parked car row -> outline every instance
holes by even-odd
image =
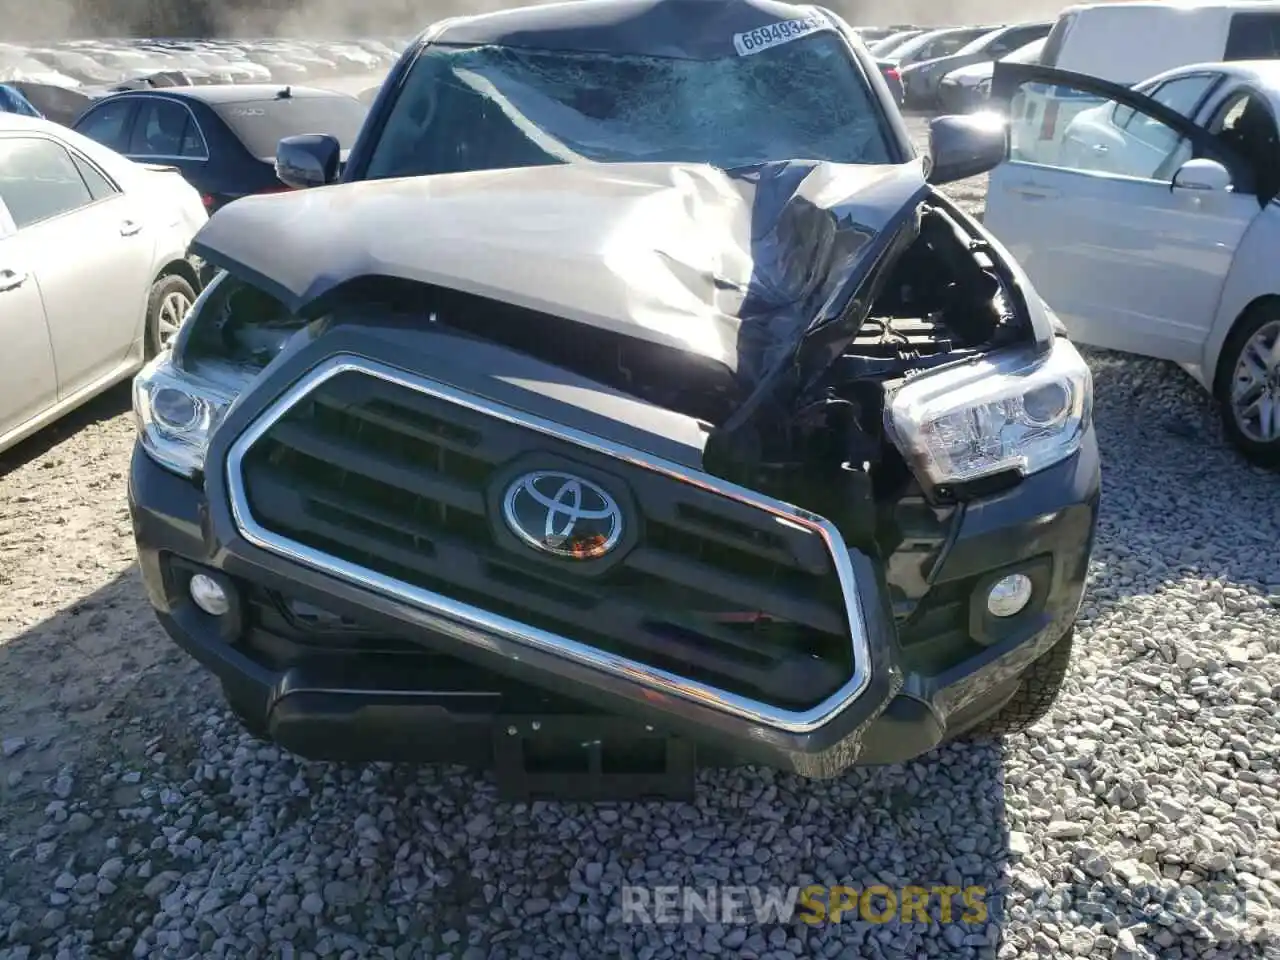
[[[336,76],[377,72],[389,68],[406,42],[397,38],[366,38],[349,40],[315,41],[272,39],[189,39],[57,40],[43,45],[0,43],[0,82],[19,80],[69,87],[105,87],[165,71],[182,73],[195,84],[302,82]]]
[[[1048,37],[1041,37],[994,61],[981,61],[951,71],[945,75],[938,85],[937,100],[939,110],[944,113],[964,113],[988,108],[992,78],[996,62],[1022,63],[1039,63]]]
[[[893,89],[901,89],[900,104],[913,108],[963,112],[986,107],[995,62],[1038,63],[1104,79],[1132,83],[1186,63],[1280,58],[1280,14],[1272,0],[1217,0],[1172,4],[1150,0],[1130,0],[1118,3],[1078,4],[1066,7],[1055,20],[1015,24],[932,28],[909,27],[882,36],[880,31],[870,31],[862,36]],[[1045,90],[1040,112],[1050,124],[1066,123],[1077,104],[1065,103]]]
[[[922,29],[914,28],[894,33],[868,46],[883,74],[893,76],[902,89],[900,103],[910,108],[925,109],[939,106],[943,87],[953,72],[975,65],[990,64],[1047,36],[1053,22],[1008,23]]]
[[[1053,22],[926,27],[901,24],[889,27],[855,27],[854,31],[867,47],[899,106],[924,109],[940,105],[945,83],[953,73],[972,65],[989,67],[995,61],[1046,36]]]
[[[123,89],[146,89],[233,84],[315,84],[338,78],[384,74],[405,44],[403,40],[389,38],[336,41],[234,40],[92,40],[56,41],[43,45],[0,44],[0,81],[16,89],[46,117],[64,124],[72,122],[96,100]]]

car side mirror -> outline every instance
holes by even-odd
[[[1176,172],[1172,181],[1172,188],[1181,190],[1222,192],[1228,190],[1232,184],[1231,174],[1224,165],[1217,161],[1205,158],[1188,160]]]
[[[1006,120],[994,111],[973,114],[940,116],[930,123],[926,178],[932,184],[944,184],[975,176],[989,171],[1003,162],[1006,156],[1008,136]]]
[[[335,137],[325,134],[307,134],[287,137],[278,142],[274,169],[279,180],[288,186],[296,188],[307,188],[327,185],[337,182],[340,170],[341,145]]]

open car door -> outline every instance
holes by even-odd
[[[1007,111],[1009,126],[1008,158],[991,173],[984,223],[1017,258],[1046,302],[1058,313],[1073,338],[1086,344],[1191,364],[1200,364],[1224,283],[1240,240],[1267,200],[1256,195],[1253,167],[1215,136],[1178,113],[1129,88],[1090,77],[1031,64],[997,62],[992,83],[992,106]],[[1110,132],[1108,142],[1096,142],[1101,120]]]

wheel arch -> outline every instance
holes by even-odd
[[[1229,373],[1225,365],[1224,347],[1234,332],[1247,320],[1260,311],[1269,309],[1280,313],[1280,293],[1265,293],[1256,296],[1243,307],[1229,324],[1224,325],[1221,334],[1213,348],[1212,366],[1207,367],[1206,372],[1212,375],[1212,392],[1214,397],[1220,399]]]
[[[196,270],[190,262],[184,259],[176,259],[169,262],[162,267],[152,281],[152,285],[169,276],[179,276],[188,282],[198,295],[200,288],[200,281]]]

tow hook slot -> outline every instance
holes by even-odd
[[[691,742],[659,732],[655,728],[624,719],[595,715],[557,715],[548,717],[506,717],[494,730],[494,756],[497,787],[501,800],[527,803],[539,800],[590,802],[653,800],[690,803],[694,798],[696,764],[695,747]]]

